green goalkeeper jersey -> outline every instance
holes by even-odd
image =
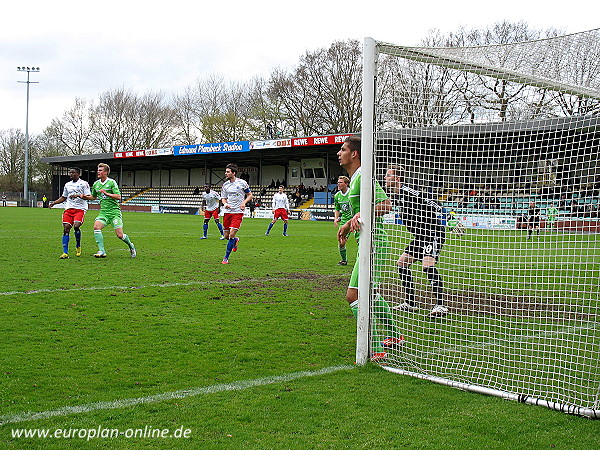
[[[91,191],[91,195],[100,199],[100,212],[109,214],[120,211],[120,205],[119,201],[101,193],[100,190],[103,189],[108,193],[121,195],[117,182],[111,178],[107,178],[103,184],[101,180],[97,180],[92,186]]]

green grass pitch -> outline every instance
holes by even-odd
[[[600,423],[544,409],[465,392],[384,371],[376,366],[354,367],[355,322],[343,297],[351,266],[339,267],[334,225],[330,222],[290,221],[289,237],[281,236],[281,222],[277,223],[269,237],[263,236],[269,220],[246,218],[240,231],[240,245],[227,266],[220,265],[225,246],[211,222],[208,240],[200,240],[201,217],[124,212],[124,227],[139,251],[135,260],[110,229],[105,229],[106,260],[91,257],[96,249],[91,230],[95,212],[90,210],[83,228],[83,256],[61,261],[61,210],[0,208],[0,323],[1,330],[0,441],[3,448],[233,448],[571,448],[597,448]],[[131,437],[95,438],[12,438],[15,429],[99,429],[190,429],[188,438]],[[353,263],[356,246],[351,243],[349,253]]]

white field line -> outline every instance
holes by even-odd
[[[265,279],[246,279],[242,280],[220,280],[198,281],[167,283],[157,283],[141,285],[119,286],[99,286],[71,288],[35,289],[24,291],[0,291],[0,296],[19,295],[28,295],[44,293],[67,292],[81,292],[103,290],[134,290],[147,288],[164,287],[173,287],[222,284],[233,284],[258,282],[265,281]],[[278,278],[274,280],[295,281],[306,281],[306,279],[300,278]],[[341,275],[316,275],[315,279],[335,278]]]
[[[260,386],[288,382],[303,378],[324,375],[344,370],[350,370],[356,367],[352,365],[333,366],[314,371],[304,371],[291,373],[283,375],[267,377],[210,386],[170,392],[143,397],[92,403],[74,406],[68,406],[53,410],[38,412],[25,412],[12,415],[0,415],[0,425],[46,419],[53,417],[63,417],[69,415],[86,413],[95,411],[125,408],[143,404],[148,404],[170,400],[229,391],[238,391]]]

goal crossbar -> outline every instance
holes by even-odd
[[[381,53],[399,56],[406,59],[414,61],[432,64],[442,67],[464,71],[479,75],[492,77],[498,79],[522,84],[587,98],[600,99],[600,90],[588,88],[565,83],[559,83],[551,79],[528,75],[504,68],[485,65],[457,57],[439,53],[433,49],[399,46],[392,46],[389,44],[380,44],[378,48]]]

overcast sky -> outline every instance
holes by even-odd
[[[590,1],[571,1],[566,5],[537,0],[463,1],[425,1],[379,0],[304,0],[293,2],[266,0],[163,1],[109,0],[94,2],[67,0],[29,0],[4,2],[0,19],[0,100],[0,130],[15,128],[25,131],[26,107],[26,85],[27,73],[16,72],[18,66],[40,67],[40,72],[31,74],[30,94],[29,132],[39,133],[73,104],[77,97],[94,100],[103,92],[123,86],[141,94],[153,90],[169,94],[179,93],[198,79],[215,73],[227,79],[245,81],[257,75],[267,76],[274,67],[293,67],[305,51],[326,47],[336,40],[372,38],[402,45],[417,45],[434,28],[446,33],[464,26],[468,28],[485,28],[500,20],[525,21],[534,29],[559,28],[571,33],[593,29],[599,26],[596,13],[589,9]]]

